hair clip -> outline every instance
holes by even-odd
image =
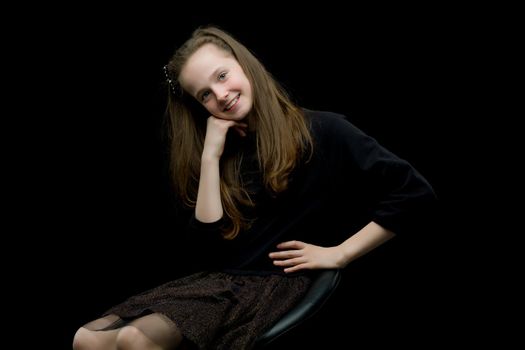
[[[181,95],[182,97],[182,92],[179,85],[177,84],[171,79],[168,68],[168,65],[164,65],[163,68],[166,80],[168,84],[170,92],[175,95],[180,97]]]

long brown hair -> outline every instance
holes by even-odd
[[[253,93],[253,107],[247,117],[249,128],[255,132],[256,147],[259,166],[263,173],[264,186],[270,193],[277,194],[288,188],[290,174],[303,157],[310,157],[313,149],[313,141],[302,110],[292,102],[284,90],[259,61],[248,49],[223,30],[213,26],[199,28],[193,32],[192,36],[174,53],[166,68],[170,90],[166,112],[169,127],[170,147],[170,169],[176,192],[187,206],[195,207],[199,180],[201,156],[205,138],[207,113],[197,101],[183,90],[178,82],[179,75],[188,58],[198,49],[205,44],[211,43],[232,55],[239,63],[251,84]],[[221,158],[221,176],[220,185],[222,206],[229,223],[223,233],[225,239],[234,239],[241,229],[248,229],[252,223],[243,214],[241,207],[255,205],[251,200],[249,193],[244,189],[240,175],[240,167],[242,160],[242,152],[234,152]]]

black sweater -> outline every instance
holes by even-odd
[[[243,231],[233,240],[221,239],[220,229],[224,223],[222,219],[214,223],[201,223],[192,214],[186,232],[196,269],[228,271],[234,273],[282,273],[283,268],[274,266],[268,255],[278,243],[290,240],[298,240],[321,246],[333,246],[341,243],[372,220],[397,234],[409,232],[417,218],[436,198],[428,182],[406,161],[391,153],[348,121],[344,116],[334,113],[304,110],[314,141],[314,153],[309,162],[303,162],[292,172],[289,188],[276,197],[269,195],[261,184],[261,174],[258,170],[252,139],[245,142],[246,153],[253,155],[243,163],[243,178],[256,203],[256,207],[249,215],[257,218],[249,230]]]

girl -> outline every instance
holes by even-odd
[[[338,114],[303,109],[295,105],[250,51],[228,34],[216,27],[198,28],[176,52],[165,69],[169,90],[167,113],[171,138],[171,170],[176,193],[187,216],[186,234],[188,247],[194,248],[193,258],[200,271],[132,297],[107,311],[102,317],[79,328],[74,339],[74,349],[175,349],[189,346],[204,349],[250,349],[258,336],[273,324],[303,296],[310,284],[310,275],[314,269],[339,269],[400,233],[407,232],[416,216],[434,200],[434,194],[429,184],[410,164],[394,155]]]

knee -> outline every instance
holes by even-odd
[[[143,332],[135,327],[131,326],[124,326],[119,332],[116,339],[117,349],[127,350],[142,349],[146,349],[150,346],[150,342]]]
[[[76,350],[86,350],[91,348],[95,348],[96,344],[96,339],[93,335],[92,332],[85,328],[81,327],[77,331],[74,336],[73,341],[73,349]]]

